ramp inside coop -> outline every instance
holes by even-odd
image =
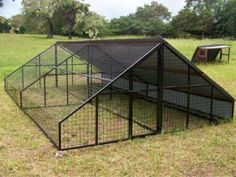
[[[59,42],[38,55],[5,78],[5,88],[7,92],[21,109],[37,124],[58,149],[62,150],[108,143],[164,132],[168,132],[204,126],[220,120],[229,120],[233,117],[234,99],[223,89],[209,78],[164,40],[138,39],[140,40],[110,40],[67,42]]]

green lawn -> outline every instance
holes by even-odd
[[[236,176],[236,123],[230,123],[217,126],[206,127],[199,129],[168,134],[159,135],[151,137],[90,148],[68,151],[64,156],[59,158],[55,156],[57,151],[49,141],[27,116],[23,114],[9,97],[3,90],[3,77],[58,40],[66,40],[66,38],[57,36],[52,40],[46,39],[44,35],[5,35],[0,34],[0,93],[1,97],[0,104],[0,177],[11,176],[30,176],[39,177],[43,176],[47,177],[52,176]],[[211,64],[199,66],[203,71],[221,85],[236,98],[236,41],[214,40],[197,40],[180,39],[176,40],[167,40],[182,53],[190,59],[196,47],[201,44],[208,44],[223,43],[231,46],[232,55],[230,64],[225,62],[218,64]]]

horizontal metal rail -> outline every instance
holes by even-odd
[[[104,81],[109,81],[109,82],[113,81],[110,79],[99,77],[94,76],[86,74],[81,73],[74,71],[72,71],[64,69],[57,67],[52,67],[52,68],[67,72],[72,73],[70,74],[74,73],[78,75],[84,76],[87,77],[96,79]]]
[[[164,86],[163,89],[168,89],[183,88],[188,88],[188,85],[181,85],[179,86]],[[196,88],[201,87],[212,86],[208,84],[193,84],[189,86],[191,87],[189,88]],[[141,90],[134,90],[138,92],[151,91],[158,91],[158,89],[143,89]]]
[[[48,64],[50,65],[45,64],[41,64],[41,65],[36,64],[34,65],[26,65],[23,67],[29,67],[42,66],[50,67],[51,66],[55,66],[55,64]],[[83,65],[87,65],[84,63],[80,63],[82,64],[68,64],[68,66],[73,66],[71,65],[76,66],[79,65],[77,66]],[[60,65],[62,66],[66,66],[66,64],[62,64],[64,65]]]

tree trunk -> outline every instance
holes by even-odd
[[[47,38],[53,38],[53,25],[51,20],[49,19],[48,18],[47,32]]]
[[[72,30],[73,32],[71,25],[68,29],[68,38],[71,39],[72,39]]]

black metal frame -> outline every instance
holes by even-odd
[[[16,103],[35,123],[59,150],[65,150],[98,145],[167,132],[165,129],[180,124],[175,122],[185,120],[178,129],[188,129],[192,123],[192,119],[202,119],[212,123],[220,119],[231,120],[234,113],[234,98],[195,66],[163,39],[138,39],[136,40],[107,40],[72,42],[59,42],[49,48],[41,53],[9,75],[4,79],[5,85],[5,90]],[[128,47],[137,47],[137,50],[143,50],[144,53],[136,54],[138,58],[131,60],[134,54],[129,52]],[[165,67],[175,67],[175,65],[185,72],[178,75]],[[172,80],[179,79],[185,80],[179,85],[167,85]],[[171,111],[175,114],[185,115],[185,118],[176,118],[171,117]],[[105,49],[114,46],[114,51],[109,54]],[[118,61],[119,55],[126,55],[126,60]],[[139,112],[138,108],[145,105],[148,107]],[[147,69],[151,67],[155,73],[154,75]],[[139,68],[144,69],[141,74],[137,72]],[[177,98],[169,98],[167,94],[171,94]],[[199,89],[199,93],[196,94],[192,89]],[[204,95],[200,89],[206,89]],[[120,54],[116,54],[116,50],[120,50]],[[21,82],[19,86],[13,84]],[[41,112],[46,117],[40,116]],[[61,118],[59,113],[64,113]],[[174,65],[169,66],[168,62]],[[144,78],[142,74],[147,74]],[[196,78],[198,83],[194,83]]]

